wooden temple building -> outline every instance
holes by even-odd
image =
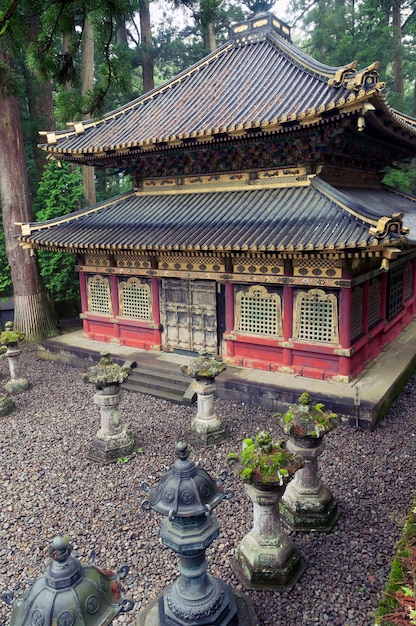
[[[130,173],[134,188],[111,200],[47,222],[23,224],[19,241],[26,247],[76,253],[78,260],[85,337],[150,350],[197,352],[204,350],[221,356],[230,364],[321,379],[349,382],[414,319],[416,311],[416,243],[410,231],[416,232],[416,200],[381,184],[386,166],[416,157],[416,121],[391,108],[384,96],[376,64],[358,70],[354,62],[341,67],[331,67],[316,61],[292,44],[289,27],[270,13],[263,13],[235,26],[230,41],[165,84],[95,121],[75,122],[68,130],[48,133],[42,147],[53,159]]]

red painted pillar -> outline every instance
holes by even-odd
[[[161,321],[160,316],[160,306],[159,285],[159,281],[157,277],[151,277],[151,288],[152,308],[153,322],[154,326],[153,341],[153,349],[160,349],[162,344],[161,337],[161,330],[160,325]]]
[[[230,282],[225,282],[225,334],[231,333],[234,329],[234,317],[235,313],[234,306],[234,284]],[[230,340],[226,340],[226,356],[233,357],[235,353],[234,342]]]
[[[340,293],[339,304],[339,341],[342,348],[350,348],[351,340],[351,316],[352,296],[352,292],[351,288],[342,288]]]
[[[349,349],[351,344],[351,316],[352,296],[352,292],[351,288],[342,288],[340,293],[339,304],[339,341],[342,348]],[[339,374],[343,376],[350,376],[351,371],[350,356],[339,356]]]
[[[82,313],[86,313],[88,311],[88,307],[87,284],[87,277],[85,273],[80,271],[79,275],[80,285],[81,308]]]
[[[292,337],[293,333],[293,287],[288,285],[284,285],[283,290],[283,333],[285,342],[289,341]],[[287,366],[292,366],[292,348],[283,347],[283,364]]]
[[[81,314],[83,318],[83,328],[84,332],[88,334],[89,330],[89,324],[88,319],[83,315],[87,313],[88,309],[87,283],[87,274],[81,271],[79,274],[80,286],[81,308]]]

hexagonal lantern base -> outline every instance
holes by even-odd
[[[178,621],[166,621],[171,617],[166,615],[164,605],[164,595],[169,588],[161,594],[147,607],[139,614],[136,624],[138,626],[170,626],[171,624],[189,626],[260,626],[256,616],[250,599],[241,593],[232,590],[230,586],[223,583],[227,596],[227,601],[235,608],[228,607],[222,608],[221,613],[213,615],[211,619],[217,619],[217,621],[194,621],[190,620]]]
[[[244,586],[251,589],[274,590],[286,591],[292,589],[306,569],[306,564],[300,556],[296,547],[290,539],[283,535],[280,539],[279,544],[274,546],[258,544],[256,537],[249,533],[243,540],[236,552],[236,557],[231,560],[231,566],[237,577]]]
[[[111,436],[100,438],[97,436],[93,439],[87,456],[89,459],[106,464],[109,463],[115,462],[119,459],[129,455],[133,452],[135,445],[135,435],[130,429],[124,428],[121,433]]]
[[[311,489],[306,493],[300,493],[298,486],[293,481],[286,490],[285,496],[280,503],[280,512],[281,518],[288,527],[296,531],[328,532],[332,531],[338,520],[340,515],[337,505],[329,489],[321,484],[314,494]]]

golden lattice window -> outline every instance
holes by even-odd
[[[282,329],[281,298],[277,293],[269,293],[265,287],[259,286],[252,286],[246,291],[238,291],[236,297],[235,324],[235,331],[253,334],[257,334],[282,337],[283,333]]]
[[[111,315],[112,311],[110,285],[109,278],[99,275],[89,276],[87,285],[88,303],[88,310],[92,312]]]
[[[119,297],[120,315],[137,319],[147,320],[152,318],[151,295],[150,285],[142,283],[138,278],[130,278],[126,281],[119,282]]]
[[[326,294],[323,290],[317,289],[313,289],[307,292],[299,292],[296,297],[295,312],[294,337],[301,340],[322,342],[339,343],[338,318],[338,308],[337,299],[334,294]]]

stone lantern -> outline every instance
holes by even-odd
[[[119,458],[131,455],[135,446],[135,435],[122,421],[119,409],[120,399],[120,385],[129,376],[129,370],[114,363],[108,352],[102,352],[98,364],[88,369],[84,377],[84,382],[95,384],[96,390],[94,397],[94,403],[100,408],[101,426],[90,446],[88,457],[93,460],[105,463],[115,462]]]
[[[244,439],[241,454],[229,453],[228,458],[229,465],[234,465],[237,473],[244,483],[246,492],[253,504],[253,527],[243,538],[232,561],[232,566],[237,576],[245,586],[255,589],[265,589],[288,590],[292,588],[305,570],[306,566],[295,544],[287,535],[282,527],[280,516],[280,501],[289,482],[305,463],[302,458],[286,449],[285,441],[273,441],[269,433],[261,431],[253,438]]]
[[[194,378],[193,387],[197,395],[197,413],[192,422],[192,429],[198,439],[206,445],[210,445],[224,440],[225,436],[225,428],[220,418],[216,415],[214,407],[215,380],[216,376],[226,369],[225,363],[219,361],[205,352],[201,352],[199,356],[191,361],[188,365],[181,366],[181,372],[186,375]]]
[[[283,414],[275,414],[279,425],[285,434],[289,436],[287,446],[290,451],[303,457],[305,464],[296,474],[293,481],[289,484],[282,498],[281,505],[281,515],[287,526],[294,530],[306,532],[328,532],[332,530],[339,518],[339,512],[337,504],[329,488],[323,484],[320,476],[318,460],[324,449],[324,438],[326,434],[339,425],[340,421],[336,414],[325,410],[325,406],[321,403],[313,404],[311,397],[308,393],[302,393],[298,400],[298,404],[289,405],[288,410]]]
[[[176,447],[176,460],[171,470],[165,474],[158,486],[150,489],[146,482],[141,486],[148,494],[148,499],[141,504],[145,510],[152,509],[162,514],[161,535],[162,542],[179,555],[180,576],[173,584],[166,588],[154,602],[139,615],[137,626],[256,626],[258,623],[249,600],[241,594],[236,594],[229,585],[207,573],[206,549],[219,534],[218,520],[213,510],[223,500],[233,496],[230,490],[224,491],[222,485],[226,472],[221,479],[215,481],[202,469],[189,459],[189,450],[186,443],[180,441]]]
[[[19,362],[21,353],[21,349],[19,347],[19,341],[24,339],[25,335],[19,331],[15,330],[13,326],[13,322],[10,321],[5,323],[5,328],[0,334],[0,344],[2,344],[2,348],[1,352],[4,353],[8,363],[10,375],[10,380],[5,383],[5,388],[8,393],[15,394],[22,392],[30,387],[29,381],[20,374]]]
[[[11,592],[3,592],[3,599],[12,606],[11,626],[109,626],[118,615],[130,611],[135,604],[131,599],[123,598],[119,582],[127,575],[129,569],[125,566],[116,574],[108,570],[101,570],[91,564],[83,564],[71,554],[72,548],[66,536],[58,535],[53,541],[49,552],[52,562],[46,569],[44,575],[35,580],[31,588],[15,599]]]

